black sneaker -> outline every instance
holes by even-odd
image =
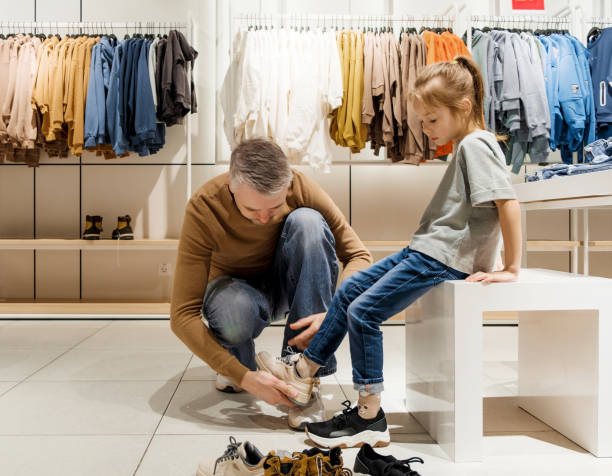
[[[83,232],[83,240],[99,240],[102,230],[103,232],[102,224],[102,220],[103,220],[101,216],[94,216],[86,215],[86,224],[85,229]]]
[[[319,446],[331,448],[337,446],[342,448],[357,447],[367,443],[374,447],[389,446],[390,437],[384,412],[381,408],[375,418],[365,419],[358,415],[358,407],[350,408],[351,404],[348,400],[342,403],[345,407],[342,413],[325,422],[307,424],[306,434],[313,442]]]
[[[404,460],[397,460],[393,455],[384,456],[376,453],[369,444],[364,444],[357,455],[355,461],[353,471],[356,476],[358,473],[375,476],[401,476],[405,475],[410,476],[419,476],[418,472],[411,469],[410,464],[417,462],[423,464],[424,462],[421,458],[415,457]]]
[[[131,218],[129,214],[127,215],[118,217],[118,222],[117,227],[112,233],[112,239],[117,240],[134,240],[134,234],[131,225]]]

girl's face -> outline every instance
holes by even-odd
[[[466,128],[465,120],[452,113],[450,108],[442,106],[434,109],[426,107],[417,100],[414,104],[414,110],[418,117],[422,122],[423,131],[436,146],[441,146],[453,141],[463,138],[463,133]]]

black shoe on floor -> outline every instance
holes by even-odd
[[[386,456],[376,453],[369,444],[364,444],[357,455],[355,461],[353,471],[356,476],[357,473],[375,476],[419,476],[418,472],[411,469],[410,464],[417,462],[423,464],[424,462],[421,458],[415,457],[404,460],[397,460],[394,456],[390,455]]]
[[[351,402],[346,400],[343,404],[345,408],[342,413],[325,422],[307,424],[306,435],[318,446],[330,448],[338,446],[342,448],[357,447],[367,443],[374,447],[387,446],[390,441],[390,437],[384,412],[381,407],[376,417],[370,419],[365,419],[358,415],[358,407],[350,408]]]

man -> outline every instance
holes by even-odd
[[[297,397],[296,390],[267,372],[256,370],[254,340],[271,321],[287,316],[281,355],[291,355],[293,350],[306,348],[322,322],[338,281],[337,255],[344,266],[341,279],[370,265],[373,259],[333,201],[316,183],[300,172],[291,169],[283,152],[276,144],[264,139],[253,139],[241,143],[231,154],[230,171],[204,184],[192,197],[187,206],[180,238],[171,307],[171,328],[190,350],[217,372],[217,388],[223,391],[247,391],[271,404],[281,403],[293,406],[289,399]],[[304,422],[300,410],[295,407],[290,409],[289,422],[292,427],[300,427]],[[336,372],[336,362],[333,356],[316,376],[324,376]]]

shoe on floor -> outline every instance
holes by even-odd
[[[238,393],[243,392],[243,388],[238,385],[228,378],[220,374],[217,374],[215,383],[216,389],[222,392],[227,393]]]
[[[307,424],[322,422],[325,418],[325,412],[324,403],[321,395],[319,379],[315,379],[310,399],[306,406],[296,406],[289,408],[288,415],[288,423],[289,427],[297,431],[304,431]]]
[[[265,476],[308,476],[312,475],[323,476],[336,476],[349,474],[350,470],[343,468],[343,462],[340,448],[335,448],[328,451],[322,450],[318,448],[312,448],[299,452],[288,453],[284,451],[275,452],[271,451],[264,463]]]
[[[386,456],[376,453],[369,444],[364,444],[357,455],[355,461],[353,470],[354,474],[365,474],[375,476],[401,476],[405,475],[410,476],[419,476],[419,473],[411,468],[409,464],[417,462],[423,464],[424,462],[421,458],[415,457],[403,460],[397,460],[394,456],[390,455]]]
[[[292,386],[298,391],[298,395],[296,399],[286,397],[298,405],[305,406],[309,403],[312,390],[315,378],[311,377],[303,378],[298,376],[295,367],[297,361],[302,354],[290,354],[283,357],[273,357],[266,351],[257,353],[255,360],[260,370],[267,371],[279,379]]]
[[[338,446],[342,448],[357,447],[367,443],[374,447],[387,446],[390,441],[390,437],[384,412],[381,407],[376,417],[370,419],[365,419],[358,415],[358,407],[351,408],[348,400],[342,403],[346,408],[340,414],[325,422],[308,424],[305,431],[307,436],[318,446],[330,448]]]
[[[237,442],[234,437],[230,437],[230,443],[225,452],[219,457],[214,460],[208,460],[200,463],[197,470],[197,476],[239,476],[243,475],[256,476],[264,476],[264,462],[266,458],[253,444],[247,441],[243,443]]]

